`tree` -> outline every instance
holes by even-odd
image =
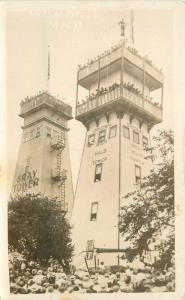
[[[28,194],[24,196],[17,196],[9,201],[8,208],[8,239],[10,248],[24,255],[28,259],[39,259],[42,263],[46,262],[49,258],[51,256],[59,261],[62,265],[65,271],[68,271],[71,258],[73,253],[73,248],[70,233],[71,228],[64,214],[58,205],[57,200],[53,198],[43,197],[39,194],[35,195]]]
[[[134,191],[124,196],[128,202],[128,206],[122,207],[120,217],[120,231],[127,242],[128,240],[130,245],[126,252],[127,256],[132,259],[138,254],[142,255],[143,251],[149,249],[149,241],[153,240],[158,244],[158,248],[160,251],[159,263],[162,268],[166,265],[169,266],[172,259],[174,248],[174,160],[173,149],[174,141],[172,131],[160,131],[157,137],[152,138],[154,146],[146,149],[147,155],[146,159],[151,159],[153,162],[153,168],[148,176],[142,179],[141,185]]]

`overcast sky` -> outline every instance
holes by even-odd
[[[129,24],[129,12],[115,5],[113,10],[108,9],[97,2],[97,5],[85,10],[85,6],[82,1],[81,3],[77,2],[73,8],[62,8],[62,5],[56,6],[51,5],[46,7],[34,4],[30,9],[26,8],[18,9],[13,10],[13,6],[7,10],[6,28],[7,64],[7,115],[8,119],[7,128],[9,184],[10,190],[12,178],[13,177],[22,133],[21,127],[23,120],[18,116],[20,100],[28,96],[35,95],[38,91],[47,88],[47,44],[51,45],[50,51],[51,61],[51,69],[50,92],[54,95],[59,95],[65,98],[67,103],[71,104],[74,113],[77,65],[85,63],[87,59],[96,56],[116,43],[120,41],[120,30],[118,23],[125,15],[127,24]],[[164,122],[159,126],[165,128],[173,128],[173,84],[172,77],[173,73],[172,54],[172,37],[173,29],[172,15],[170,10],[140,10],[134,9],[134,18],[135,48],[143,55],[147,54],[154,62],[157,66],[163,69],[164,75]],[[70,131],[69,135],[70,141],[70,151],[74,184],[75,187],[77,177],[85,134],[85,129],[81,123],[75,120],[69,122]]]

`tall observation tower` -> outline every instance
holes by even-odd
[[[72,218],[73,229],[73,240],[75,244],[76,257],[80,257],[80,253],[86,257],[87,263],[91,265],[103,263],[109,265],[119,263],[119,255],[125,246],[119,233],[118,226],[121,205],[124,205],[124,195],[138,187],[142,179],[151,169],[151,162],[145,159],[145,145],[150,145],[150,131],[152,127],[162,121],[163,89],[163,74],[148,57],[143,57],[133,48],[127,46],[124,36],[125,26],[124,20],[120,21],[122,41],[95,59],[89,60],[87,64],[79,67],[77,78],[77,88],[76,119],[83,123],[87,130],[79,174]],[[87,90],[86,99],[79,97],[80,89]],[[155,93],[158,97],[158,104],[154,97]]]
[[[11,195],[30,193],[40,193],[46,196],[57,197],[60,206],[63,211],[68,213],[67,214],[70,219],[73,205],[73,193],[70,161],[68,139],[68,120],[72,119],[72,110],[69,105],[52,96],[46,91],[32,97],[28,97],[23,101],[21,103],[20,117],[24,118],[23,133],[16,168]]]

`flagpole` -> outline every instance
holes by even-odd
[[[130,42],[132,46],[133,48],[134,46],[134,41],[135,43],[134,38],[134,12],[135,11],[131,10],[130,19]]]
[[[48,45],[48,57],[47,72],[47,90],[49,93],[50,89],[50,45]]]

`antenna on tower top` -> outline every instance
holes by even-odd
[[[47,75],[47,89],[49,92],[49,88],[50,74],[50,45],[48,45],[48,60]]]

